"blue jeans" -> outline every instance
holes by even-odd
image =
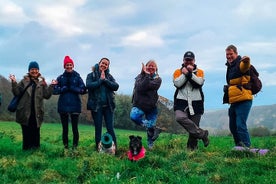
[[[231,105],[228,112],[229,118],[229,127],[234,139],[235,145],[237,146],[241,146],[246,145],[244,146],[250,147],[251,144],[249,135],[246,122],[252,105],[252,100],[248,100],[246,101],[240,102],[232,104]]]
[[[132,107],[130,114],[130,119],[136,123],[138,125],[143,126],[147,128],[151,128],[155,126],[156,124],[156,123],[158,112],[157,108],[155,108],[150,112],[145,112],[140,109],[136,107]]]
[[[104,118],[107,131],[112,137],[113,140],[115,145],[117,146],[116,136],[114,130],[114,118],[113,120],[114,115],[110,108],[111,107],[105,106],[107,107],[102,107],[97,110],[97,112],[93,111],[91,111],[91,112],[95,127],[95,136],[96,148],[101,140],[102,134],[102,128],[103,122],[102,124],[103,118]]]

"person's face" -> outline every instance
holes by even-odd
[[[229,63],[233,62],[237,57],[239,55],[236,53],[231,49],[230,50],[226,50],[226,58]]]
[[[152,75],[156,72],[157,68],[157,67],[154,62],[150,62],[150,64],[149,62],[147,66],[146,64],[146,70]]]
[[[193,66],[195,62],[195,60],[193,59],[186,58],[185,60],[184,58],[183,64],[184,62],[184,66],[192,65]]]
[[[72,72],[74,67],[75,66],[71,63],[67,63],[65,66],[65,71],[68,72]]]
[[[105,59],[101,60],[101,62],[99,63],[99,67],[101,71],[104,71],[108,69],[109,67],[109,61]]]
[[[39,70],[36,68],[31,68],[29,71],[30,76],[34,78],[37,78],[39,74]]]

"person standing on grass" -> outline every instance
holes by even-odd
[[[182,67],[174,71],[173,78],[173,82],[175,87],[177,88],[175,93],[174,100],[174,108],[176,121],[182,126],[186,129],[189,134],[189,137],[187,143],[187,148],[191,150],[196,150],[198,147],[198,139],[202,139],[205,147],[207,147],[209,143],[208,134],[208,130],[204,130],[199,127],[201,117],[204,112],[204,95],[202,89],[204,82],[204,71],[198,68],[195,62],[195,56],[193,52],[187,51],[184,55]]]
[[[115,98],[115,93],[113,93],[119,89],[119,85],[110,73],[110,60],[107,58],[102,58],[99,62],[92,67],[92,72],[87,75],[86,82],[86,86],[88,90],[88,96],[87,109],[92,111],[91,112],[95,127],[95,136],[96,150],[100,151],[99,150],[99,144],[101,140],[102,134],[103,118],[104,118],[107,131],[112,137],[115,145],[115,149],[117,149],[117,142],[115,133],[114,128],[114,120]]]
[[[249,71],[251,65],[250,62],[250,58],[246,56],[242,57],[238,54],[237,48],[233,45],[229,45],[226,49],[226,60],[227,58],[226,67],[227,65],[226,80],[227,84],[224,88],[224,94],[223,103],[229,103],[230,105],[228,112],[229,120],[229,127],[234,139],[235,145],[240,146],[250,147],[251,143],[250,138],[248,131],[246,122],[251,109],[253,97],[250,89],[246,89],[243,85],[247,84],[250,80],[250,76]]]
[[[149,60],[145,66],[142,62],[142,69],[140,74],[135,78],[135,82],[133,92],[133,96],[132,100],[133,106],[130,113],[130,119],[138,125],[146,128],[147,132],[147,137],[148,146],[151,150],[154,145],[154,141],[158,138],[160,133],[161,133],[162,129],[156,126],[156,123],[158,114],[157,103],[159,96],[157,92],[161,85],[162,81],[158,74],[158,70],[156,62],[153,60]]]
[[[18,84],[15,77],[12,73],[9,77],[11,81],[12,85],[12,92],[15,96],[18,95],[27,87],[27,89],[20,100],[16,112],[16,122],[21,125],[23,140],[23,144],[22,146],[23,150],[38,149],[40,146],[40,128],[42,124],[44,115],[44,99],[48,99],[51,97],[53,89],[52,85],[48,86],[45,80],[41,75],[39,71],[39,64],[35,61],[29,62],[28,72]]]
[[[79,141],[79,135],[78,128],[79,116],[81,112],[81,100],[80,95],[86,94],[86,88],[84,83],[79,73],[74,70],[74,62],[69,56],[65,56],[63,66],[65,70],[60,76],[58,76],[56,80],[53,80],[55,83],[53,95],[59,95],[58,104],[58,113],[59,113],[62,125],[62,137],[64,148],[68,150],[68,132],[69,118],[70,116],[72,126],[73,138],[73,149],[77,148]]]

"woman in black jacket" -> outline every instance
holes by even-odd
[[[145,127],[147,130],[147,135],[148,147],[151,149],[153,146],[154,142],[158,137],[161,131],[160,127],[156,127],[156,122],[158,113],[157,108],[157,102],[159,97],[157,92],[161,85],[162,80],[159,76],[157,72],[157,63],[153,60],[151,60],[146,63],[146,65],[142,64],[142,68],[141,72],[135,79],[135,84],[133,92],[133,98],[132,100],[133,106],[131,110],[130,115],[131,120],[135,122],[138,125]]]
[[[107,131],[112,137],[117,149],[117,145],[116,136],[114,130],[114,119],[115,99],[115,95],[114,91],[118,91],[119,85],[115,80],[109,72],[109,68],[110,62],[108,58],[102,58],[99,63],[92,68],[92,72],[87,75],[86,82],[86,86],[88,90],[88,96],[87,109],[92,111],[91,112],[95,127],[95,135],[96,149],[98,150],[101,139],[102,133],[102,122],[103,118],[104,118]]]

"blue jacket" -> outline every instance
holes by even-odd
[[[92,110],[96,112],[98,109],[104,105],[106,105],[110,107],[111,111],[114,111],[115,107],[115,95],[114,91],[118,91],[119,85],[115,80],[108,70],[105,71],[105,75],[106,79],[104,80],[100,79],[101,74],[99,69],[99,65],[97,63],[93,68],[91,73],[88,74],[86,80],[86,86],[88,90],[88,97],[87,108],[88,110]]]
[[[57,78],[58,84],[54,86],[54,89],[53,94],[56,95],[60,95],[58,101],[58,112],[61,113],[81,113],[81,102],[80,93],[81,95],[86,93],[86,88],[84,83],[82,79],[79,74],[74,69],[71,73],[65,71],[65,72]]]

